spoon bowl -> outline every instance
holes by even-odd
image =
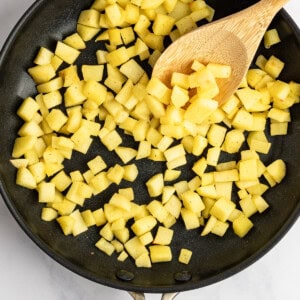
[[[206,25],[202,26],[178,39],[165,50],[157,61],[152,72],[152,76],[158,78],[167,85],[170,86],[171,78],[173,72],[190,73],[193,61],[196,60],[204,64],[212,62],[231,66],[231,76],[227,79],[218,79],[219,93],[215,98],[220,104],[224,103],[236,90],[239,86],[245,75],[251,63],[266,30],[276,14],[284,5],[289,0],[262,0],[246,9],[232,15]]]

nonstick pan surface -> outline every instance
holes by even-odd
[[[46,223],[40,220],[41,205],[37,203],[37,193],[16,186],[15,181],[16,170],[9,163],[12,148],[17,131],[21,123],[15,113],[23,98],[37,94],[34,85],[26,70],[31,65],[39,47],[43,46],[53,49],[56,41],[75,31],[77,18],[81,10],[90,6],[92,1],[53,0],[49,1],[42,0],[36,2],[24,16],[12,33],[1,53],[0,60],[0,115],[0,166],[1,192],[6,203],[19,224],[34,242],[58,262],[73,271],[87,278],[105,285],[126,290],[146,292],[174,292],[202,287],[223,279],[243,269],[255,261],[273,247],[287,231],[299,216],[300,208],[300,191],[298,184],[300,177],[298,166],[300,165],[300,111],[297,105],[292,110],[292,122],[289,127],[289,134],[285,137],[270,138],[273,144],[271,151],[268,155],[261,158],[267,164],[281,157],[287,164],[287,176],[281,184],[267,192],[265,196],[270,205],[270,209],[262,215],[256,215],[251,218],[255,225],[254,229],[243,239],[237,238],[230,229],[223,238],[211,235],[200,238],[199,231],[185,231],[180,221],[174,228],[176,233],[172,245],[174,260],[170,263],[154,264],[152,269],[137,269],[130,259],[120,264],[115,257],[107,257],[93,246],[99,238],[98,229],[94,228],[76,238],[64,236],[56,223]],[[293,80],[300,82],[300,32],[286,13],[282,12],[274,19],[271,28],[277,27],[283,42],[266,51],[262,46],[259,52],[269,57],[272,53],[287,63],[281,78],[286,81]],[[154,174],[162,170],[162,164],[142,161],[137,164],[141,175],[134,186],[137,201],[142,204],[148,201],[144,182]],[[109,164],[121,163],[116,156],[106,152],[101,144],[95,141],[87,156],[76,154],[70,163],[66,165],[66,170],[83,169],[87,161],[100,153]],[[208,1],[216,10],[216,18],[222,17],[246,7],[256,1]],[[193,250],[193,261],[187,266],[178,263],[176,258],[182,246]],[[95,45],[91,42],[86,53],[77,63],[87,62],[91,64],[95,63],[95,58],[91,54],[95,52]],[[116,187],[112,187],[100,196],[102,202],[108,201]],[[99,197],[90,201],[88,208],[95,209],[99,207]],[[189,179],[193,176],[187,167],[183,173],[183,178]],[[132,139],[123,135],[127,144],[132,146]]]

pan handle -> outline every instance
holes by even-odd
[[[145,300],[145,295],[143,293],[129,292],[129,293],[133,299],[134,300]],[[165,293],[164,295],[163,293],[161,300],[172,300],[180,293]]]

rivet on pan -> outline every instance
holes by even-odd
[[[126,270],[118,270],[116,273],[117,278],[123,281],[132,281],[134,279],[134,275],[133,273]]]
[[[174,279],[179,282],[186,282],[191,280],[192,276],[190,272],[188,271],[180,271],[182,272],[178,272],[174,274]]]

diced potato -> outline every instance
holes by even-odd
[[[189,190],[181,194],[181,197],[182,199],[184,207],[190,210],[196,214],[200,216],[201,211],[205,208],[205,207],[201,198],[198,194],[192,191]]]
[[[142,254],[138,257],[135,259],[135,263],[137,267],[150,268],[151,268],[152,265],[151,262],[150,258],[148,253],[144,253]]]
[[[161,245],[155,245],[149,247],[151,261],[152,263],[167,262],[172,260],[172,254],[171,249],[169,246]]]
[[[189,210],[185,208],[181,208],[181,216],[184,222],[186,230],[188,230],[195,229],[200,227],[199,215],[198,215],[190,210]]]
[[[215,217],[219,220],[223,222],[224,222],[229,219],[228,218],[232,212],[235,208],[235,203],[225,198],[219,198],[214,204],[210,211],[210,214]]]
[[[166,218],[167,218],[169,213],[168,212],[164,206],[163,207],[162,203],[157,200],[152,200],[147,206],[148,211],[161,223],[163,223]]]
[[[278,159],[266,167],[266,170],[270,176],[274,179],[276,183],[280,183],[283,179],[285,177],[286,171],[286,166],[283,160],[282,159]]]
[[[267,61],[264,66],[264,70],[270,75],[274,78],[277,78],[280,74],[284,67],[284,63],[279,59],[274,56],[271,56]]]
[[[163,175],[162,173],[158,173],[150,178],[146,183],[149,195],[152,197],[156,197],[162,194],[164,185]]]
[[[136,259],[141,255],[145,253],[148,254],[148,250],[147,249],[141,242],[138,237],[134,237],[127,241],[124,246],[126,250],[130,256],[134,259]]]
[[[188,250],[189,249],[182,248],[180,252],[180,254],[178,260],[181,263],[185,264],[189,264],[190,261],[192,256],[192,251]]]
[[[153,244],[165,245],[169,245],[171,242],[173,237],[174,231],[170,229],[166,228],[162,226],[159,226],[155,237],[153,241]]]
[[[56,76],[55,70],[51,64],[46,64],[48,65],[39,65],[32,67],[28,69],[28,72],[34,81],[38,84],[44,83],[49,81]]]
[[[80,54],[80,51],[62,42],[58,41],[56,47],[55,51],[55,55],[56,55],[60,58],[67,63],[71,65],[75,62]]]
[[[131,228],[136,235],[139,236],[143,235],[148,232],[149,232],[156,226],[157,222],[155,218],[153,216],[149,215],[137,220],[132,226]]]
[[[242,212],[232,223],[233,229],[235,233],[236,234],[241,238],[243,238],[250,230],[253,226],[253,224]]]
[[[109,242],[107,241],[103,238],[101,238],[95,245],[97,248],[109,256],[111,256],[115,250],[114,246]]]
[[[56,219],[59,224],[61,227],[63,231],[64,235],[68,235],[72,234],[73,230],[74,222],[75,224],[75,219],[70,216],[66,215],[68,216],[63,216],[59,217]]]
[[[212,233],[221,237],[223,237],[229,227],[229,223],[225,222],[222,222],[218,220],[217,221],[211,230],[211,234]]]

